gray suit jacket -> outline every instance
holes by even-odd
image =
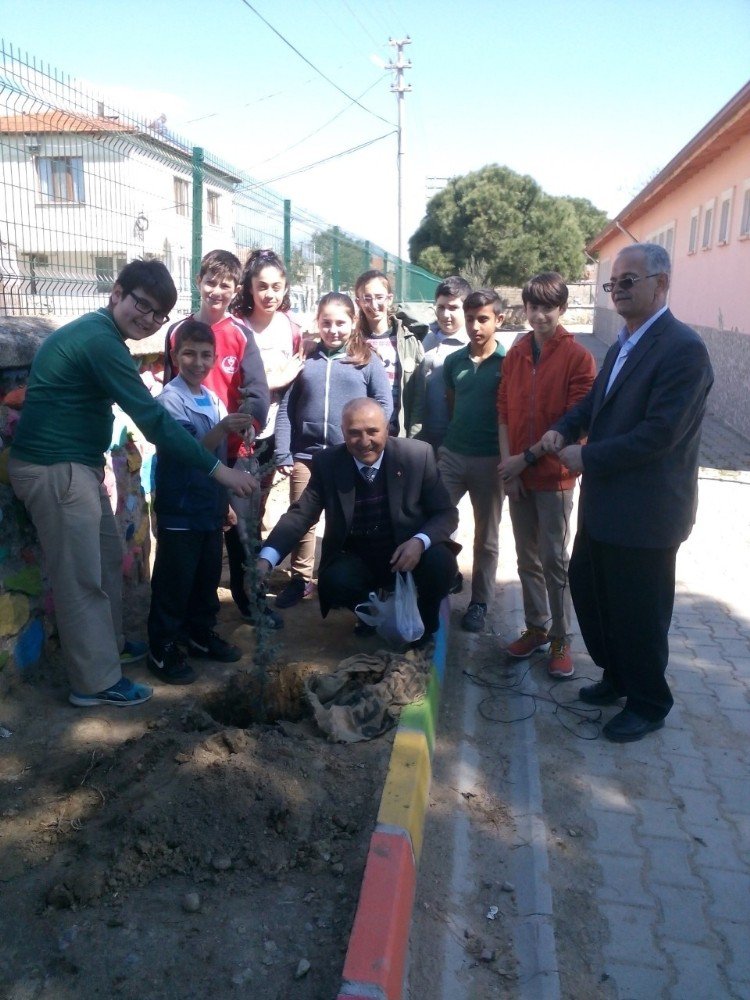
[[[451,502],[437,470],[433,449],[427,443],[411,439],[389,437],[386,445],[385,464],[391,521],[396,547],[419,532],[428,536],[432,544],[446,542],[457,552],[461,547],[449,540],[458,525],[458,510]],[[302,495],[279,520],[265,542],[284,557],[325,511],[325,525],[320,564],[321,573],[332,559],[341,552],[351,528],[354,506],[356,478],[359,474],[354,461],[343,444],[318,452],[312,460],[311,479]],[[328,609],[320,606],[324,615]]]
[[[697,505],[697,476],[701,426],[714,377],[707,351],[696,331],[676,320],[668,309],[641,338],[618,374],[609,393],[605,396],[606,385],[620,349],[617,342],[611,346],[591,391],[554,426],[570,443],[588,434],[588,441],[584,446],[579,521],[594,540],[630,547],[667,548],[679,545],[691,532]]]

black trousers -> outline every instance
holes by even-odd
[[[393,574],[387,566],[379,566],[353,553],[342,552],[319,573],[318,588],[321,602],[324,606],[353,608],[358,604],[366,600],[370,592],[387,583],[393,584]],[[429,635],[437,631],[439,624],[439,607],[442,600],[448,593],[457,573],[457,557],[445,543],[437,543],[424,552],[413,573],[418,596],[418,607],[425,629],[425,633]]]
[[[160,652],[166,643],[175,641],[181,633],[186,633],[191,637],[201,641],[213,628],[220,608],[217,591],[220,582],[222,561],[222,531],[173,531],[161,529],[157,531],[157,546],[151,586],[152,591],[148,625],[149,644],[152,650]]]
[[[668,659],[668,634],[674,605],[676,556],[678,547],[653,549],[612,545],[591,539],[583,526],[578,528],[569,567],[571,594],[582,635],[590,656],[617,692],[627,697],[627,708],[652,721],[666,717],[673,704],[673,699],[665,675]]]

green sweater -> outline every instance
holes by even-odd
[[[101,469],[105,453],[111,446],[113,422],[112,405],[115,401],[135,422],[147,439],[177,459],[209,473],[216,463],[216,458],[175,421],[152,397],[142,382],[135,363],[110,313],[103,308],[65,325],[45,340],[33,361],[25,400],[12,445],[12,456],[20,460],[42,465],[69,461]]]
[[[471,358],[469,345],[454,352],[446,357],[443,364],[443,375],[447,389],[454,393],[453,414],[443,441],[444,446],[455,453],[467,456],[499,456],[498,420],[496,402],[505,350],[498,342],[493,353],[480,363],[475,364]]]

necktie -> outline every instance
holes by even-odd
[[[362,466],[360,470],[362,476],[369,485],[373,483],[378,471],[376,468],[372,467]]]

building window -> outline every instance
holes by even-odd
[[[701,242],[701,249],[705,250],[710,248],[711,244],[714,206],[714,201],[712,200],[704,205],[704,211],[703,226]]]
[[[675,224],[676,223],[672,222],[651,234],[648,238],[648,242],[652,242],[657,244],[664,248],[671,257],[674,244]]]
[[[209,225],[216,226],[220,226],[220,219],[219,208],[220,196],[217,192],[207,191],[207,216]]]
[[[94,262],[96,277],[96,289],[97,293],[108,293],[113,289],[115,279],[127,262],[126,256],[122,255],[95,256]]]
[[[742,238],[750,238],[750,181],[745,190],[744,194],[739,236]]]
[[[49,258],[47,254],[30,252],[22,254],[22,258],[27,262],[28,266],[29,294],[34,295],[41,294],[37,282],[39,275],[37,271],[37,267],[47,267],[49,264]]]
[[[41,198],[47,201],[79,204],[84,203],[85,199],[83,164],[83,158],[79,156],[55,156],[53,157],[37,157],[36,164]]]
[[[189,216],[189,184],[185,179],[178,177],[174,177],[174,196],[175,210],[178,215],[185,217]]]
[[[720,205],[719,225],[718,236],[718,245],[725,245],[729,242],[730,229],[732,190],[723,193]]]
[[[698,245],[699,220],[700,212],[700,208],[696,208],[691,211],[690,219],[689,236],[688,253],[693,254],[697,251]]]
[[[191,263],[190,258],[181,255],[178,259],[178,277],[177,284],[178,292],[182,294],[190,291],[190,265]]]

